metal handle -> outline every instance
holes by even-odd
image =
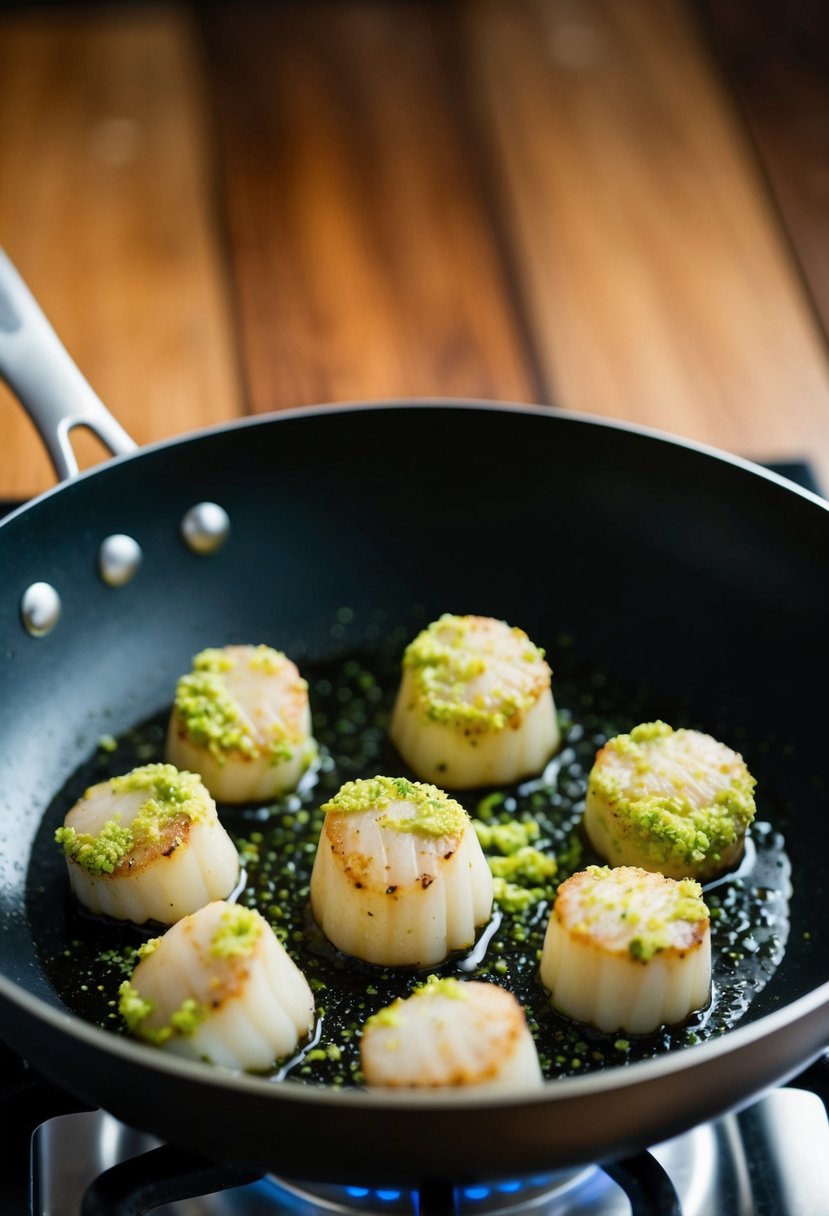
[[[134,451],[137,445],[104,406],[69,355],[21,277],[4,251],[0,247],[0,374],[21,402],[36,426],[47,449],[59,479],[69,479],[78,473],[78,465],[70,439],[70,431],[77,426],[85,426],[95,433],[114,456]]]

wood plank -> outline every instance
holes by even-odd
[[[366,2],[338,4],[315,1],[298,4],[213,4],[203,11],[207,51],[216,103],[244,358],[252,407],[261,411],[316,402],[407,396],[465,396],[534,401],[539,391],[491,225],[456,84],[453,12],[433,4]]]
[[[236,351],[227,306],[219,234],[209,192],[211,172],[204,121],[202,84],[189,23],[178,8],[103,7],[6,13],[0,19],[0,239],[88,380],[134,438],[142,444],[227,419],[242,411]],[[0,497],[30,496],[55,480],[32,426],[4,387],[0,399]],[[98,444],[82,436],[76,445],[84,465],[98,458]]]
[[[505,226],[513,242],[516,272],[526,292],[539,361],[560,406],[654,426],[762,460],[809,455],[829,486],[829,375],[825,349],[744,132],[692,27],[675,0],[594,0],[588,5],[575,0],[469,0],[466,7],[471,84],[482,123],[491,133]]]
[[[689,10],[698,21],[739,102],[825,334],[829,336],[829,10],[824,0],[799,0],[793,4],[764,3],[759,21],[757,4],[749,0],[729,0],[728,5],[696,0]]]

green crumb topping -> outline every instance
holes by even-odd
[[[191,672],[178,680],[175,695],[175,709],[189,739],[198,746],[205,747],[222,764],[230,752],[247,757],[255,757],[261,752],[247,716],[229,689],[224,675],[238,666],[240,658],[224,649],[208,647],[194,657]],[[245,648],[244,660],[250,670],[272,675],[278,673],[288,661],[283,652],[263,644]],[[273,734],[266,746],[271,765],[275,766],[293,760],[294,751],[278,725],[274,723]],[[297,686],[307,690],[307,682],[298,678]]]
[[[473,818],[472,823],[479,841],[484,850],[493,849],[504,855],[511,855],[528,846],[530,842],[538,837],[540,830],[538,823],[534,820],[520,821],[516,820],[506,823],[488,823]]]
[[[239,753],[245,756],[255,756],[257,745],[236,701],[228,691],[220,671],[205,668],[196,670],[178,679],[175,695],[175,709],[189,739],[198,746],[205,747],[220,761],[229,753]]]
[[[139,945],[135,951],[136,957],[140,960],[151,956],[159,946],[162,940],[162,936],[156,936]]]
[[[187,1037],[193,1035],[206,1018],[208,1013],[207,1008],[199,1003],[193,998],[186,998],[178,1009],[170,1017],[170,1026],[182,1036]]]
[[[266,674],[275,674],[283,667],[286,661],[286,654],[266,645],[258,645],[252,649],[248,658],[248,665],[250,670],[262,672]]]
[[[64,826],[57,829],[55,833],[55,842],[62,847],[68,859],[81,866],[93,875],[112,873],[118,865],[130,852],[134,844],[132,832],[114,819],[107,822],[96,837],[86,833],[77,833],[74,828]]]
[[[466,999],[466,993],[463,982],[453,977],[441,977],[431,973],[424,982],[416,986],[412,991],[411,996],[417,998],[427,996],[442,996],[457,1000]]]
[[[482,731],[500,731],[517,717],[527,712],[538,699],[537,673],[528,673],[528,678],[522,679],[521,664],[529,668],[544,663],[544,652],[533,644],[522,630],[496,622],[521,643],[521,649],[511,655],[494,655],[479,648],[480,629],[475,627],[480,618],[445,613],[420,633],[404,651],[403,666],[412,672],[422,709],[429,720]],[[495,664],[518,668],[519,680],[510,679],[507,687],[475,688],[475,681],[489,672]]]
[[[414,807],[414,815],[399,818],[384,816],[379,820],[380,826],[397,831],[435,837],[460,835],[470,821],[466,811],[461,805],[437,787],[426,783],[412,782],[407,779],[378,776],[371,779],[361,779],[345,783],[334,797],[322,806],[322,812],[361,813],[384,810],[395,803],[406,802]]]
[[[543,885],[556,875],[557,867],[556,859],[531,846],[524,846],[508,856],[492,857],[488,859],[490,869],[493,875],[526,887]]]
[[[545,893],[543,889],[525,887],[509,881],[502,877],[493,877],[493,899],[505,912],[519,914],[524,912],[545,897]]]
[[[376,1027],[383,1027],[390,1028],[397,1027],[400,1023],[400,1019],[399,1006],[402,1002],[402,998],[398,998],[393,1004],[383,1009],[372,1015],[366,1020],[365,1029]]]
[[[407,999],[417,999],[441,996],[454,1000],[463,1000],[467,997],[463,982],[451,976],[441,977],[431,973],[424,982],[414,987],[408,998],[399,997],[388,1006],[371,1015],[366,1021],[365,1028],[378,1027],[393,1028],[399,1026],[401,1008]]]
[[[107,753],[112,753],[117,749],[118,743],[114,736],[110,734],[103,734],[98,740],[98,749]]]
[[[671,926],[680,923],[708,923],[709,911],[703,899],[701,885],[693,879],[671,880],[658,875],[643,879],[639,874],[630,876],[628,867],[591,866],[585,871],[592,881],[581,887],[581,906],[583,918],[578,928],[584,931],[611,920],[631,930],[628,945],[629,956],[638,961],[646,962],[672,945]]]
[[[247,957],[253,953],[266,923],[256,910],[232,903],[221,915],[218,928],[210,941],[210,953],[213,958]]]
[[[629,735],[629,739],[636,744],[642,744],[670,736],[674,733],[673,728],[663,721],[657,720],[652,722],[641,724],[633,728]],[[624,736],[616,736],[621,739]]]
[[[556,858],[531,845],[530,841],[537,838],[540,832],[539,824],[533,820],[486,823],[476,819],[472,821],[481,846],[487,854],[487,862],[493,877],[493,895],[496,902],[505,911],[519,914],[544,899],[552,899],[554,893],[553,880],[559,869]]]
[[[270,765],[275,766],[289,762],[294,758],[294,751],[290,744],[284,739],[279,739],[274,741],[270,748]]]
[[[119,999],[119,1012],[124,1019],[129,1030],[134,1033],[138,1031],[142,1023],[151,1013],[154,1007],[153,1003],[144,999],[129,980],[125,980],[121,984],[118,991]]]
[[[221,648],[206,648],[194,656],[192,663],[192,671],[219,673],[231,670],[236,666],[236,662],[229,652]]]
[[[658,763],[660,742],[692,732],[676,730],[660,720],[636,726],[632,731],[609,740],[604,747],[632,761],[634,767],[633,790],[626,779],[601,764],[596,764],[589,775],[588,794],[607,804],[615,818],[615,830],[631,838],[637,850],[658,868],[660,863],[696,866],[708,859],[715,859],[740,840],[756,815],[755,793],[756,782],[738,756],[721,768],[723,779],[728,781],[707,805],[696,805],[685,793],[678,778],[675,794],[650,795],[635,788],[637,778],[646,779]]]
[[[208,1016],[209,1010],[192,998],[186,998],[172,1014],[169,1023],[161,1027],[150,1027],[144,1024],[155,1008],[153,1002],[144,999],[130,981],[124,981],[120,986],[118,992],[118,1009],[126,1024],[129,1031],[152,1045],[160,1047],[176,1035],[187,1037],[193,1035]]]
[[[212,801],[198,774],[178,769],[171,764],[155,763],[138,767],[124,775],[110,779],[109,785],[112,792],[116,794],[139,792],[147,792],[160,811],[172,814],[184,813],[193,820],[204,820],[207,810],[212,809]]]
[[[215,818],[215,805],[198,775],[177,769],[171,765],[157,763],[139,767],[102,785],[90,787],[83,796],[86,800],[106,786],[113,795],[124,795],[136,792],[149,794],[130,824],[125,826],[117,813],[103,825],[97,835],[77,832],[73,827],[62,826],[55,832],[55,842],[62,846],[68,859],[84,868],[92,875],[111,874],[135,848],[155,844],[160,840],[163,829],[180,816],[184,816],[193,822],[205,822]]]

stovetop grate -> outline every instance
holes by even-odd
[[[631,1160],[535,1179],[517,1179],[457,1187],[428,1185],[418,1193],[357,1187],[316,1187],[270,1178],[258,1180],[167,1146],[71,1099],[0,1047],[0,1114],[8,1131],[0,1164],[0,1211],[6,1216],[135,1216],[151,1211],[163,1216],[504,1216],[510,1212],[545,1216],[809,1216],[829,1213],[829,1126],[825,1104],[829,1095],[829,1059],[818,1060],[789,1086],[775,1090],[747,1109],[696,1129]],[[29,1171],[29,1138],[35,1146]]]

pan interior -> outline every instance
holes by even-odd
[[[650,1058],[721,1035],[745,1016],[775,972],[788,938],[789,865],[783,835],[773,829],[774,806],[754,826],[743,863],[735,873],[710,885],[706,897],[713,916],[714,977],[712,1003],[685,1023],[645,1037],[598,1033],[554,1013],[537,975],[554,886],[577,869],[604,860],[592,851],[581,827],[587,776],[596,752],[608,738],[654,716],[657,709],[641,691],[638,696],[609,682],[604,672],[582,668],[567,636],[551,639],[547,651],[556,664],[556,697],[564,736],[562,748],[539,776],[514,786],[452,792],[481,826],[528,824],[534,831],[534,846],[558,861],[556,874],[512,883],[473,948],[428,971],[372,966],[337,953],[318,931],[309,910],[310,873],[321,825],[320,807],[346,780],[383,774],[418,779],[397,756],[386,729],[399,678],[402,647],[419,625],[417,610],[409,623],[393,625],[379,617],[366,628],[369,637],[328,660],[305,665],[322,765],[302,783],[298,792],[268,806],[220,807],[220,814],[246,863],[246,882],[238,899],[264,913],[314,987],[318,1009],[314,1035],[296,1056],[278,1062],[270,1076],[338,1086],[360,1082],[359,1036],[366,1017],[408,993],[429,974],[499,983],[516,993],[527,1013],[547,1079],[578,1075]],[[125,1030],[116,1010],[119,986],[135,965],[134,950],[163,927],[106,923],[88,916],[68,892],[62,852],[53,842],[55,827],[88,786],[144,763],[163,760],[168,708],[115,741],[108,738],[72,776],[45,815],[33,849],[28,886],[29,915],[42,967],[58,995],[73,1012],[116,1034]],[[660,709],[678,725],[694,726],[676,705]],[[488,851],[497,866],[500,851],[490,844]],[[340,611],[340,623],[351,622],[348,611]]]
[[[16,696],[0,706],[4,779],[0,815],[0,924],[3,973],[53,1005],[75,1004],[49,964],[42,922],[60,923],[45,845],[71,791],[101,759],[95,743],[103,735],[122,736],[166,711],[173,681],[202,646],[261,639],[285,650],[316,679],[353,660],[372,665],[381,640],[399,648],[415,626],[445,611],[482,613],[522,626],[547,651],[561,681],[560,705],[583,727],[579,714],[599,712],[620,727],[653,717],[698,725],[743,752],[758,781],[760,821],[783,838],[772,864],[794,874],[788,945],[781,966],[747,982],[752,1019],[810,991],[827,977],[817,944],[826,937],[824,858],[815,844],[822,795],[820,690],[827,674],[826,647],[818,647],[829,601],[825,561],[826,515],[819,507],[748,469],[654,437],[516,410],[405,407],[292,418],[171,444],[80,480],[0,531],[4,566],[12,589],[46,577],[60,586],[66,607],[59,631],[37,642],[20,635],[15,594],[5,599],[0,677]],[[139,579],[116,593],[95,581],[94,559],[98,541],[115,530],[137,536],[146,554]],[[219,500],[231,516],[231,541],[209,560],[185,551],[177,524],[191,504]],[[381,687],[385,706],[393,683],[387,670]]]

